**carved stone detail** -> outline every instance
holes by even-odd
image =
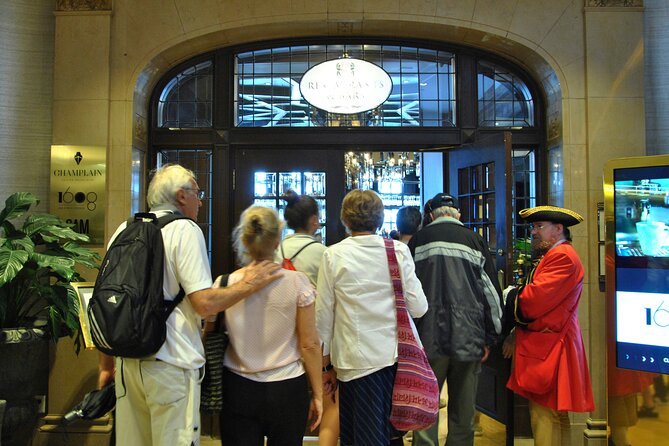
[[[587,0],[587,6],[592,7],[643,7],[643,0]]]
[[[351,22],[337,22],[337,33],[340,34],[353,34],[354,28],[354,24]]]
[[[561,124],[559,117],[552,117],[549,121],[547,132],[547,136],[548,140],[551,140],[560,136]]]
[[[112,0],[56,0],[56,11],[107,11],[112,10]]]
[[[135,115],[134,132],[134,136],[137,140],[145,142],[147,141],[147,128],[145,118],[139,115]]]

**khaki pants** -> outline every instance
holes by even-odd
[[[568,416],[568,412],[564,411],[557,411],[546,407],[529,400],[530,419],[534,440],[535,446],[562,446],[562,429],[569,429],[570,423]]]
[[[200,371],[180,368],[161,361],[123,358],[116,358],[116,365],[116,444],[121,445],[146,446],[162,446],[166,445],[187,446],[200,445]]]

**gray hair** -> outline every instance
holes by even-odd
[[[457,219],[459,218],[459,210],[455,208],[447,206],[443,206],[432,210],[432,214],[434,219],[441,217],[449,217]]]
[[[188,189],[192,187],[191,182],[196,181],[195,175],[192,171],[177,164],[167,164],[153,171],[153,177],[148,187],[147,200],[150,209],[162,205],[169,204],[177,207],[176,194],[179,189]]]

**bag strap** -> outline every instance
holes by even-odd
[[[157,225],[158,229],[161,229],[174,221],[181,219],[191,219],[178,212],[171,212],[158,218],[155,213],[147,212],[139,212],[127,220],[127,226],[137,221],[150,220]],[[165,305],[165,320],[185,297],[185,291],[179,284],[179,292],[172,301],[167,301]]]
[[[419,347],[409,321],[409,315],[403,293],[402,283],[397,258],[395,252],[393,239],[384,239],[384,243],[388,261],[389,270],[395,296],[397,325],[398,337],[398,359],[403,359],[403,354],[406,350],[399,347],[403,344],[407,344],[413,347]]]
[[[225,319],[224,312],[220,312],[217,316],[215,324],[214,332],[225,332]],[[219,286],[220,288],[227,287],[230,274],[223,274],[221,277],[221,281]]]
[[[156,224],[159,229],[161,229],[167,225],[177,220],[184,219],[193,220],[183,215],[179,211],[175,212],[171,212],[167,214],[157,218]],[[172,302],[167,305],[168,310],[169,310],[168,314],[184,299],[185,295],[185,291],[179,283],[179,292]],[[154,215],[155,218],[155,214],[150,214]]]
[[[302,246],[289,260],[292,262],[304,249],[313,244],[319,243],[318,241],[314,240],[312,240],[312,241]],[[283,242],[281,242],[280,246],[282,258],[286,258],[284,253],[283,246]]]

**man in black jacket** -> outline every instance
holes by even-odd
[[[465,227],[459,220],[460,215],[456,198],[441,192],[432,199],[430,213],[433,221],[414,235],[408,244],[416,264],[416,273],[421,282],[429,303],[429,310],[416,324],[421,339],[440,386],[446,381],[448,388],[448,434],[446,442],[448,446],[473,445],[474,439],[473,425],[474,421],[476,392],[481,363],[487,359],[490,345],[494,344],[501,332],[502,321],[501,290],[497,280],[496,269],[486,241],[475,232]],[[438,422],[430,429],[414,432],[413,446],[438,445]]]

